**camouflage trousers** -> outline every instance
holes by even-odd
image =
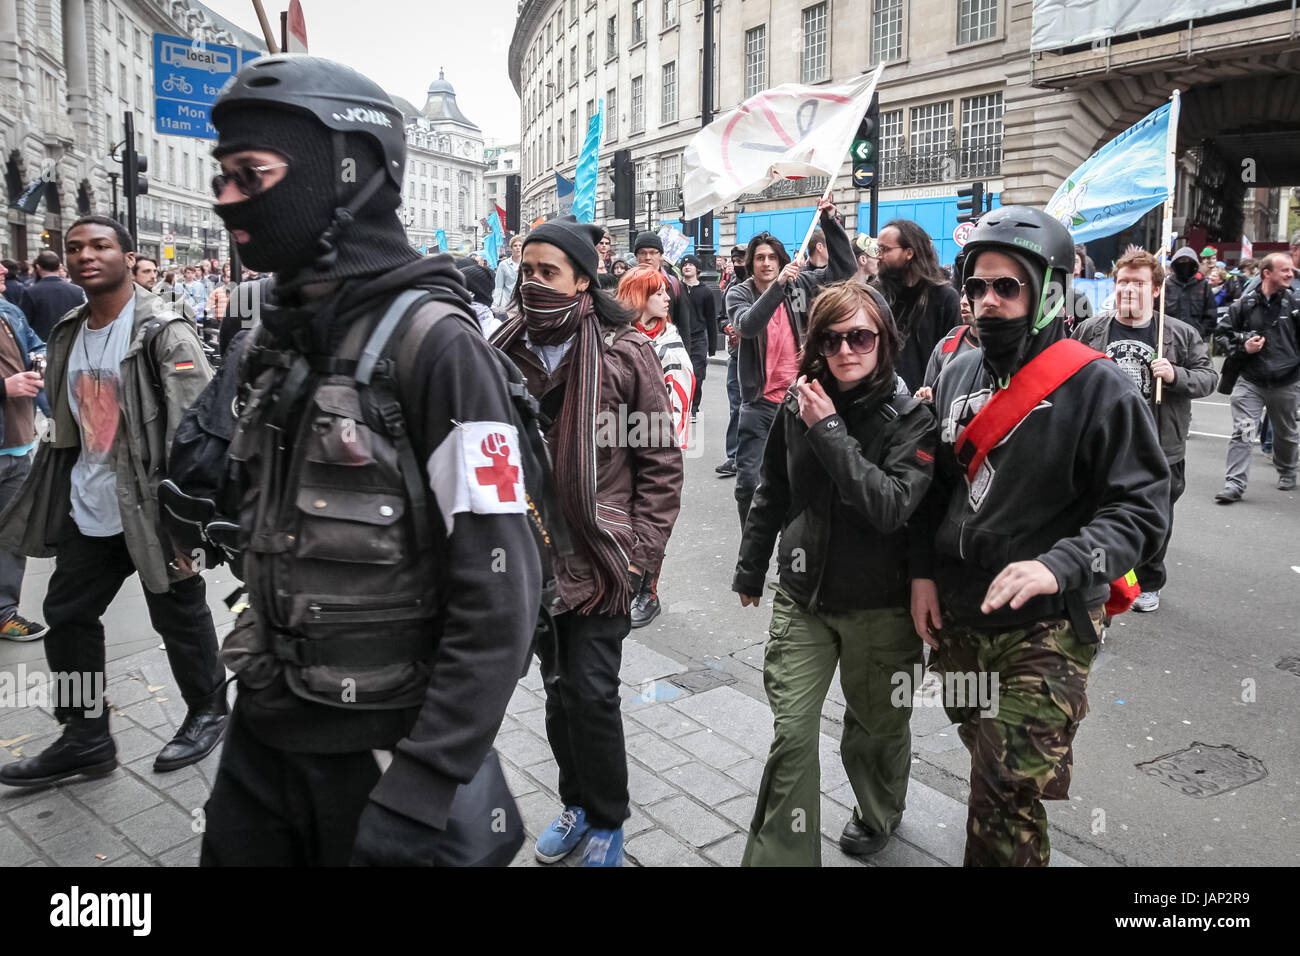
[[[996,633],[952,626],[941,631],[935,669],[945,678],[945,687],[957,686],[956,674],[996,688],[995,707],[959,706],[945,696],[945,711],[958,727],[960,739],[971,754],[971,781],[964,862],[965,866],[1046,866],[1050,853],[1046,814],[1041,801],[1067,799],[1072,765],[1072,740],[1087,711],[1086,684],[1099,644],[1079,642],[1067,620],[1049,620],[1016,630]],[[1102,629],[1100,608],[1092,617],[1097,634]]]

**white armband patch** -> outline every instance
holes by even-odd
[[[525,513],[528,509],[524,488],[524,478],[517,429],[511,424],[487,421],[458,423],[429,458],[427,468],[431,488],[437,499],[448,533],[452,531],[455,514],[467,511],[478,514]]]

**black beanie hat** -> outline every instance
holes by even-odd
[[[524,239],[524,248],[534,242],[547,243],[561,249],[575,265],[579,273],[588,277],[593,286],[597,284],[598,259],[595,244],[603,238],[604,230],[601,226],[560,221],[551,221],[531,230]]]
[[[652,248],[662,253],[663,249],[662,241],[655,232],[645,231],[638,234],[635,241],[633,249],[634,253],[645,248]]]
[[[460,272],[464,283],[475,301],[487,306],[491,307],[494,290],[494,277],[491,271],[470,259],[466,257],[457,257],[452,262]]]

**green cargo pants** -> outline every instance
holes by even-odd
[[[910,769],[911,694],[903,707],[891,704],[893,674],[905,673],[911,681],[912,667],[922,661],[922,644],[904,607],[839,613],[804,611],[777,587],[765,656],[764,683],[774,718],[775,735],[763,775],[742,866],[817,866],[821,865],[819,732],[821,708],[838,662],[846,705],[840,755],[856,798],[858,816],[873,832],[893,832],[901,821]]]
[[[983,712],[977,707],[955,706],[945,695],[945,707],[971,757],[971,779],[964,866],[1047,866],[1050,850],[1046,814],[1041,800],[1067,799],[1071,775],[1073,738],[1087,711],[1086,684],[1099,644],[1080,642],[1067,621],[1049,620],[1016,630],[997,633],[949,626],[940,632],[936,668],[947,685],[957,686],[956,675],[980,674],[979,680],[996,684],[996,705]],[[1101,630],[1101,610],[1093,614],[1094,629]]]

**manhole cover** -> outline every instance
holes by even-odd
[[[1281,659],[1276,665],[1276,667],[1296,676],[1300,676],[1300,657],[1291,656]]]
[[[1261,760],[1228,745],[1217,746],[1194,742],[1189,748],[1159,757],[1149,762],[1135,764],[1144,773],[1154,777],[1163,784],[1191,797],[1200,798],[1227,792],[1264,778],[1268,774]]]
[[[737,683],[737,678],[720,670],[710,669],[705,669],[686,672],[669,678],[672,682],[694,693],[699,693],[714,688]]]

